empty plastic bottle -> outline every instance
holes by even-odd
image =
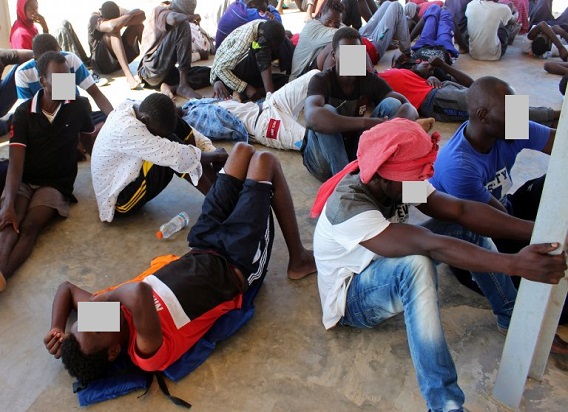
[[[170,236],[186,227],[189,223],[190,219],[188,215],[184,210],[177,215],[173,217],[170,221],[160,226],[160,228],[156,235],[159,239],[165,238],[169,238]]]

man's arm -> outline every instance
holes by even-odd
[[[484,203],[459,199],[439,191],[435,191],[427,198],[427,203],[416,206],[420,211],[436,219],[455,222],[474,232],[484,236],[520,240],[530,240],[533,231],[534,223],[529,221],[518,219],[500,211]]]
[[[561,26],[557,25],[553,26],[552,27],[553,32],[559,35],[566,41],[568,41],[568,32],[565,31]]]
[[[188,15],[171,11],[167,14],[166,19],[166,24],[172,26],[177,26],[185,22],[192,22],[196,19],[194,15]]]
[[[548,140],[546,144],[542,150],[541,151],[546,154],[550,155],[554,144],[555,139],[556,129],[552,129],[551,127]]]
[[[434,67],[438,67],[442,69],[445,73],[451,76],[461,85],[466,87],[470,87],[474,80],[469,76],[465,73],[449,65],[438,57],[436,57],[429,62]]]
[[[119,302],[130,311],[136,331],[136,348],[139,354],[144,357],[149,357],[156,353],[162,344],[162,333],[161,324],[154,303],[152,288],[146,282],[132,282],[121,285],[117,288],[92,297],[91,301],[102,301]]]
[[[412,41],[421,34],[422,31],[424,26],[425,22],[424,18],[420,18],[419,22],[416,24],[412,31],[410,36],[410,40]]]
[[[509,275],[519,275],[531,280],[555,284],[563,277],[566,264],[564,254],[553,256],[545,254],[558,248],[558,244],[530,245],[517,254],[513,255],[500,254],[454,238],[437,235],[422,227],[418,226],[396,223],[392,223],[376,237],[360,243],[366,248],[381,256],[388,257],[398,257],[416,255],[420,255],[464,269],[481,272],[500,272]]]
[[[67,281],[60,284],[54,297],[52,308],[52,317],[51,326],[49,331],[43,340],[47,350],[57,359],[61,356],[60,350],[65,332],[65,327],[72,310],[77,310],[78,302],[88,301],[92,297],[91,293],[84,290]]]
[[[307,97],[305,107],[305,113],[306,127],[315,131],[323,133],[332,133],[352,131],[367,130],[378,124],[382,123],[384,119],[364,117],[356,117],[344,116],[333,112],[325,108],[325,99],[323,95],[312,95]]]
[[[130,25],[136,25],[140,24],[144,21],[146,17],[144,11],[138,9],[134,9],[129,11],[123,15],[114,19],[109,19],[105,20],[99,19],[99,22],[97,24],[97,30],[104,33],[112,33],[119,32],[123,28]]]
[[[527,36],[528,40],[533,40],[540,32],[550,39],[552,43],[556,46],[559,52],[560,57],[565,61],[568,57],[568,52],[560,40],[549,25],[545,22],[541,22],[529,32]]]
[[[93,84],[86,89],[86,90],[93,99],[99,108],[103,113],[108,116],[112,112],[113,108],[112,104],[110,102],[104,94],[100,90],[96,84]]]

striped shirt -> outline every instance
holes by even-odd
[[[18,99],[26,100],[32,98],[42,87],[39,80],[39,75],[37,69],[37,64],[35,59],[31,59],[17,68],[15,78]],[[76,85],[86,90],[95,83],[92,77],[84,64],[75,54],[67,52],[60,52],[66,59],[71,73],[75,73]]]
[[[266,21],[259,19],[246,24],[234,30],[223,42],[216,52],[214,61],[211,70],[210,81],[213,86],[217,78],[221,80],[228,87],[239,92],[243,92],[246,89],[247,83],[236,76],[232,71],[237,65],[248,53],[253,42],[258,39],[259,25]]]

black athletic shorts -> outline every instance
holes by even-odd
[[[232,176],[220,172],[216,181],[205,198],[200,216],[188,235],[189,246],[197,249],[212,250],[224,256],[230,263],[241,271],[248,286],[265,276],[270,256],[274,234],[271,201],[273,193],[271,184],[247,179],[244,183]]]

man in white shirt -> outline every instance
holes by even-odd
[[[558,243],[531,245],[512,255],[498,253],[488,239],[475,233],[520,239],[530,239],[534,223],[512,217],[486,204],[458,199],[435,190],[427,181],[424,186],[425,202],[416,206],[420,211],[434,218],[463,225],[466,229],[455,233],[452,223],[434,226],[427,223],[423,227],[406,224],[409,206],[402,203],[403,182],[423,181],[433,176],[433,165],[438,149],[439,134],[435,132],[431,137],[416,123],[406,119],[398,118],[382,123],[363,133],[359,143],[357,159],[325,183],[318,193],[311,217],[321,214],[314,233],[314,254],[318,271],[318,286],[322,305],[324,326],[328,329],[339,324],[362,328],[371,328],[399,313],[404,313],[410,349],[420,389],[431,411],[463,411],[464,395],[457,382],[457,372],[446,343],[439,310],[434,261],[443,262],[478,272],[476,279],[486,278],[485,282],[493,282],[496,291],[490,299],[500,326],[508,326],[515,298],[511,284],[507,289],[513,293],[510,300],[501,286],[507,286],[508,275],[517,274],[535,281],[558,283],[566,267],[565,253],[554,257],[544,254],[560,247]],[[472,244],[460,239],[468,238]]]
[[[171,99],[161,93],[155,93],[148,96],[139,104],[133,101],[126,101],[119,105],[112,111],[94,144],[91,160],[92,179],[101,221],[111,222],[116,212],[122,215],[131,214],[160,193],[168,184],[175,173],[187,180],[205,194],[215,179],[215,171],[220,169],[228,157],[224,149],[218,149],[213,152],[203,152],[194,145],[193,130],[176,113],[176,108]]]
[[[469,51],[472,58],[478,60],[498,60],[503,56],[512,37],[516,35],[514,31],[517,27],[515,18],[510,7],[493,0],[472,0],[467,6],[465,14],[467,18],[467,24],[469,36]]]

